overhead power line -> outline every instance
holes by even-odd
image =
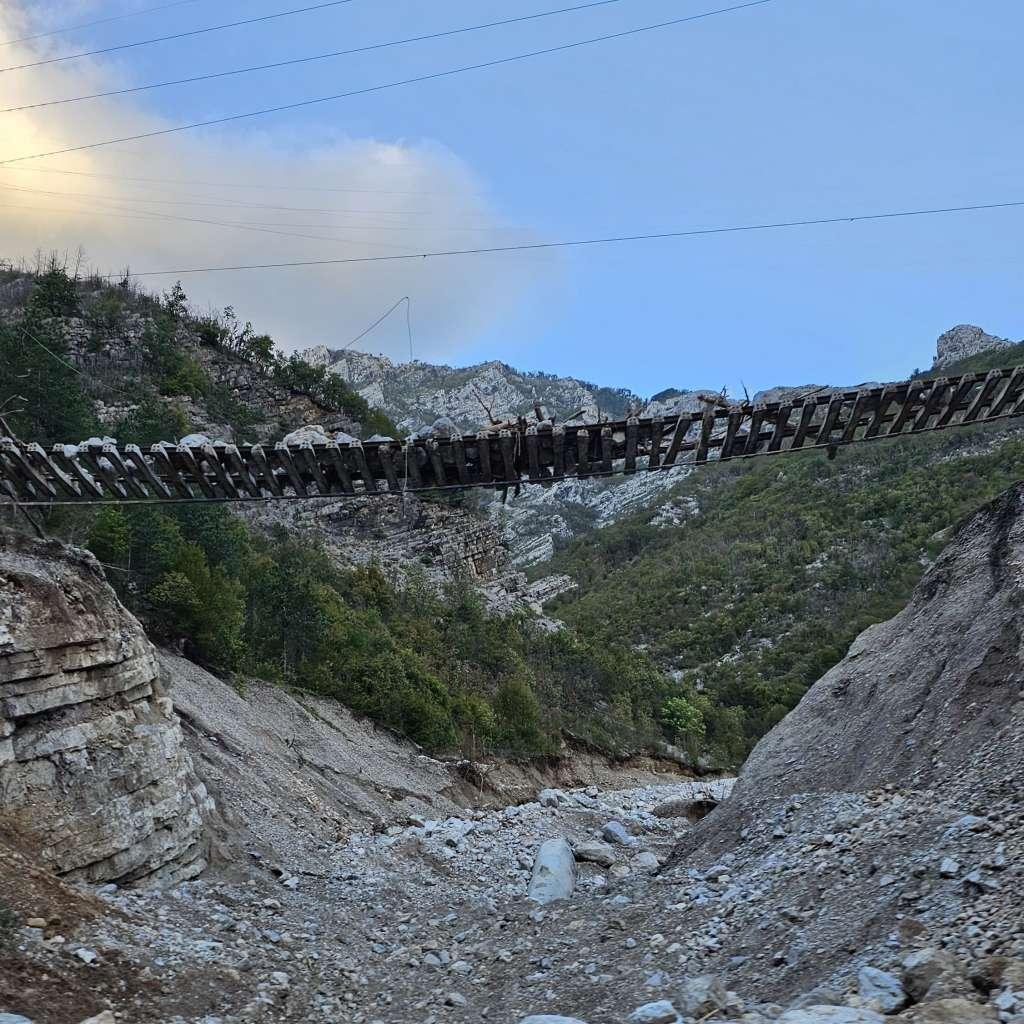
[[[123,50],[210,33],[340,6],[353,2],[353,0],[329,0],[331,1],[309,6],[236,21],[232,22],[119,44],[97,49],[43,59],[18,65],[0,68],[0,73],[27,69],[74,60],[85,57],[96,56]]]
[[[432,251],[394,255],[307,260],[273,263],[174,269],[133,273],[131,277],[170,276],[217,272],[295,268],[314,266],[406,261],[442,257],[468,256],[647,241],[842,224],[1016,208],[1024,208],[1024,200],[828,217],[627,235],[565,240],[465,249]],[[105,275],[110,278],[124,275]]]
[[[0,114],[37,109],[95,99],[117,96],[179,85],[190,84],[249,73],[271,70],[345,56],[375,51],[412,43],[432,40],[601,7],[623,2],[623,0],[593,0],[593,2],[484,23],[352,48],[257,65],[148,84],[105,91],[54,100],[44,101],[7,108],[0,108]]]
[[[128,19],[200,2],[202,0],[176,0],[176,2],[161,5],[119,15],[112,16],[25,36],[11,40],[0,42],[0,47],[23,43],[90,28],[114,22]]]
[[[240,189],[278,191],[373,194],[392,195],[412,195],[421,196],[443,194],[429,191],[389,190],[336,186],[309,186],[274,184],[247,182],[213,182],[191,179],[171,179],[117,175],[113,174],[38,167],[16,167],[10,166],[3,169],[9,172],[24,173],[41,173],[148,184],[162,184],[229,189]]]
[[[0,166],[36,159],[101,148],[113,145],[144,140],[281,112],[304,108],[333,101],[490,68],[553,53],[562,52],[598,43],[615,40],[768,4],[774,0],[750,0],[750,2],[617,32],[470,65],[320,97],[143,133],[2,160]]]

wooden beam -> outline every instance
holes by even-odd
[[[342,449],[335,441],[325,445],[325,456],[329,465],[333,468],[342,493],[346,495],[351,495],[355,493],[350,470],[346,459],[347,449]]]
[[[29,443],[26,448],[30,458],[37,463],[42,462],[47,475],[55,481],[58,490],[71,499],[78,500],[82,497],[81,491],[77,488],[73,479],[69,476],[51,460],[45,451],[39,444]]]
[[[155,464],[169,483],[174,493],[179,497],[189,499],[194,497],[193,491],[182,477],[177,466],[171,457],[170,452],[164,444],[156,444],[151,447],[150,452]]]
[[[312,477],[320,494],[326,496],[330,495],[332,491],[321,466],[318,455],[313,445],[309,441],[299,444],[297,454],[303,461],[305,468]]]
[[[981,388],[970,404],[961,422],[965,423],[972,422],[977,419],[983,409],[990,404],[993,392],[1004,376],[1003,370],[993,369],[987,374]]]
[[[664,420],[660,415],[651,419],[651,425],[648,470],[657,470],[660,466],[660,452],[662,440]]]
[[[298,469],[295,464],[292,454],[288,446],[281,442],[276,442],[273,451],[274,460],[283,468],[294,491],[297,496],[305,497],[309,496],[304,482]]]
[[[582,478],[589,476],[590,472],[590,455],[589,451],[590,441],[590,435],[588,430],[580,427],[576,433],[577,466],[576,473],[577,477]]]
[[[793,410],[793,406],[789,402],[779,406],[775,413],[775,422],[772,437],[769,443],[768,450],[772,452],[780,451],[787,432],[789,418]]]
[[[441,455],[438,443],[436,439],[431,438],[426,441],[426,448],[430,464],[437,488],[447,486],[448,482],[446,470]]]
[[[696,450],[695,463],[707,463],[708,450],[715,422],[715,412],[712,406],[707,405],[704,410],[701,421],[700,434]]]
[[[237,445],[227,445],[224,450],[226,458],[232,470],[237,476],[251,497],[258,498],[264,496],[261,487],[242,458]]]
[[[494,480],[492,466],[490,436],[488,431],[482,430],[477,433],[477,458],[480,482],[487,485]]]
[[[502,430],[499,434],[499,443],[504,467],[505,479],[509,483],[518,485],[521,479],[515,464],[513,439],[510,431]]]
[[[633,416],[627,419],[626,428],[624,474],[636,474],[636,462],[639,428],[639,421],[637,417]]]
[[[250,456],[271,494],[276,497],[281,497],[283,493],[282,486],[274,471],[274,467],[261,446],[255,445],[250,450]]]
[[[555,479],[560,479],[564,477],[566,472],[565,451],[565,431],[564,427],[560,425],[556,425],[553,429],[552,434],[552,450],[553,456],[552,474]]]
[[[541,482],[542,478],[539,457],[539,439],[536,426],[531,424],[526,430],[525,439],[529,472],[529,479],[531,483]]]
[[[394,493],[401,492],[402,488],[394,464],[390,443],[381,443],[376,446],[375,450],[390,491]]]
[[[239,498],[241,495],[230,473],[221,462],[219,451],[211,444],[207,444],[200,447],[206,462],[212,469],[218,485],[224,495],[229,498]]]
[[[601,430],[601,459],[602,473],[609,475],[613,472],[613,452],[612,429],[610,425],[605,425]]]
[[[464,485],[469,486],[472,482],[468,464],[467,465],[464,439],[460,436],[456,436],[451,438],[450,444],[457,475],[460,483]]]
[[[663,465],[666,468],[673,466],[680,451],[691,426],[694,421],[690,414],[680,413],[672,437]]]
[[[889,386],[885,386],[881,390],[872,418],[867,427],[864,434],[864,438],[872,438],[877,436],[882,429],[889,414],[889,409],[895,397],[894,390]]]

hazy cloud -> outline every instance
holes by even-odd
[[[434,143],[342,138],[312,147],[285,125],[253,122],[237,134],[191,133],[0,167],[0,257],[16,260],[37,251],[85,249],[91,265],[103,272],[152,270],[383,255],[531,241],[530,231],[504,221],[486,197],[484,185],[457,155]],[[289,350],[314,344],[344,345],[402,295],[411,295],[419,358],[439,358],[450,354],[552,284],[550,259],[528,255],[425,260],[182,277],[185,288],[196,307],[230,306]],[[0,159],[158,129],[167,125],[143,109],[139,98],[130,96],[0,114]],[[130,85],[101,60],[85,59],[4,75],[0,106],[8,107]],[[99,9],[83,0],[44,8],[6,5],[0,16],[0,42],[84,19]],[[0,47],[4,67],[63,52],[66,36]],[[403,332],[394,325],[359,346],[407,358]],[[174,277],[147,278],[146,287],[165,291]]]

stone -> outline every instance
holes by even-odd
[[[90,965],[94,963],[98,960],[98,954],[94,951],[83,947],[76,950],[74,955],[85,964]]]
[[[869,1006],[878,1010],[884,1014],[891,1014],[897,1012],[907,1004],[908,998],[900,980],[894,975],[870,966],[863,966],[857,976],[859,997]]]
[[[788,1010],[778,1018],[777,1024],[885,1024],[886,1018],[871,1009],[826,1005],[816,1005],[803,1008]]]
[[[960,997],[953,997],[920,1004],[900,1014],[895,1020],[909,1024],[993,1024],[999,1020],[998,1012],[994,1008],[980,1005]]]
[[[632,866],[639,870],[652,870],[661,866],[657,855],[649,851],[642,851],[635,856],[631,862]]]
[[[685,1017],[701,1017],[723,1009],[728,1005],[728,994],[721,980],[713,975],[703,975],[683,980],[677,991],[677,1001],[679,1012]]]
[[[1012,344],[1009,340],[987,334],[982,328],[974,325],[960,324],[943,333],[937,340],[933,369],[938,369],[983,352],[1006,347]]]
[[[33,1021],[28,1018],[18,1014],[10,1013],[0,1013],[0,1024],[33,1024]]]
[[[591,841],[576,844],[573,851],[576,861],[597,864],[606,868],[610,867],[617,861],[617,854],[611,845],[603,842]]]
[[[626,829],[622,823],[616,820],[611,820],[604,825],[601,831],[603,838],[609,843],[626,846],[636,845],[637,841]]]
[[[520,1020],[518,1024],[585,1024],[587,1023],[577,1018],[569,1017],[558,1015],[540,1014],[527,1017]]]
[[[960,864],[954,859],[947,856],[942,859],[939,868],[940,875],[947,878],[952,878],[958,876],[960,869]]]
[[[81,1024],[116,1024],[116,1019],[113,1013],[109,1010],[105,1010],[99,1014],[81,1022]],[[0,1018],[0,1024],[2,1024],[2,1018]]]
[[[538,795],[537,799],[542,807],[557,808],[564,798],[564,794],[561,791],[549,788],[541,790]]]
[[[680,1018],[672,1002],[665,1000],[655,1001],[639,1007],[632,1012],[628,1018],[629,1024],[675,1024]]]
[[[921,1001],[941,976],[954,976],[960,973],[958,961],[950,954],[944,951],[929,947],[909,953],[902,961],[903,987],[913,1001]]]
[[[541,845],[534,862],[531,880],[528,889],[528,897],[537,903],[544,904],[570,897],[574,891],[577,875],[575,860],[572,849],[566,839],[559,838],[548,840]]]

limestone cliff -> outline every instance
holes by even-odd
[[[38,843],[45,865],[73,880],[162,884],[196,876],[206,864],[202,814],[211,805],[205,789],[195,776],[170,702],[159,684],[155,653],[138,622],[121,606],[91,554],[53,542],[39,542],[7,531],[0,536],[0,813]]]

